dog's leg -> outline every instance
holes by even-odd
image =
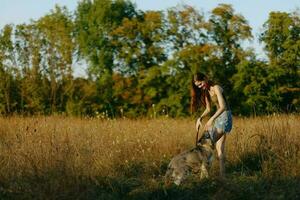
[[[181,181],[181,179],[179,178],[175,180],[174,182],[178,187],[180,185]]]
[[[207,168],[207,165],[203,163],[201,166],[201,172],[200,179],[206,178],[210,177],[209,176]]]
[[[165,186],[169,186],[171,182],[170,178],[171,180],[172,171],[174,170],[170,167],[168,167],[167,171],[164,177],[164,184]]]
[[[174,182],[177,186],[181,184],[187,177],[189,173],[189,167],[187,166],[184,166],[174,169],[172,176],[174,178]]]
[[[174,172],[173,175],[174,179],[174,183],[178,186],[180,185],[184,178],[184,173],[178,172]]]

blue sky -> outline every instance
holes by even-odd
[[[136,3],[138,9],[147,10],[164,10],[168,8],[173,7],[179,4],[186,4],[191,5],[204,12],[207,13],[219,4],[224,3],[232,4],[237,13],[241,14],[248,20],[254,31],[259,31],[259,29],[267,19],[269,11],[285,11],[289,12],[293,11],[297,8],[300,8],[300,0],[264,0],[266,1],[258,0],[132,0],[132,2]],[[76,7],[78,0],[0,0],[0,27],[2,27],[8,23],[12,23],[17,24],[27,22],[31,19],[37,19],[47,13],[53,8],[55,4],[63,5],[67,6],[69,10],[73,11]]]
[[[300,0],[224,0],[132,0],[132,2],[136,3],[138,9],[145,10],[162,10],[182,4],[187,4],[192,6],[208,15],[209,12],[220,3],[224,3],[231,4],[237,13],[242,14],[248,21],[253,30],[254,40],[247,45],[255,48],[258,54],[262,54],[262,45],[258,44],[257,36],[260,32],[263,24],[268,18],[269,11],[279,11],[292,12],[300,8]],[[78,0],[0,0],[0,28],[9,23],[17,24],[24,23],[28,23],[32,19],[37,19],[50,11],[57,4],[66,6],[71,11],[75,10]]]

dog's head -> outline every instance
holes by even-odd
[[[197,146],[202,146],[206,145],[212,148],[214,148],[214,142],[212,140],[208,131],[205,131],[200,138],[197,143]]]

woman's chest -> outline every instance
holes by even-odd
[[[210,90],[209,93],[211,101],[215,104],[218,105],[218,98],[214,90]]]

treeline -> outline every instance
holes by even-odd
[[[300,59],[300,13],[271,12],[258,39],[264,44],[268,61],[258,59],[253,49],[243,47],[244,41],[253,39],[250,27],[246,19],[235,11],[231,5],[221,4],[212,10],[208,16],[187,5],[178,6],[164,11],[140,11],[131,1],[119,0],[83,0],[78,3],[77,10],[73,14],[64,7],[56,6],[49,14],[27,24],[7,25],[0,31],[0,111],[1,115],[18,114],[63,114],[81,116],[98,116],[111,117],[126,116],[130,117],[167,115],[173,117],[190,115],[190,87],[192,74],[198,71],[205,73],[212,79],[224,87],[234,113],[243,115],[279,112],[299,112],[300,97],[300,81],[299,77]],[[74,69],[79,61],[87,64],[87,77],[74,77]]]

